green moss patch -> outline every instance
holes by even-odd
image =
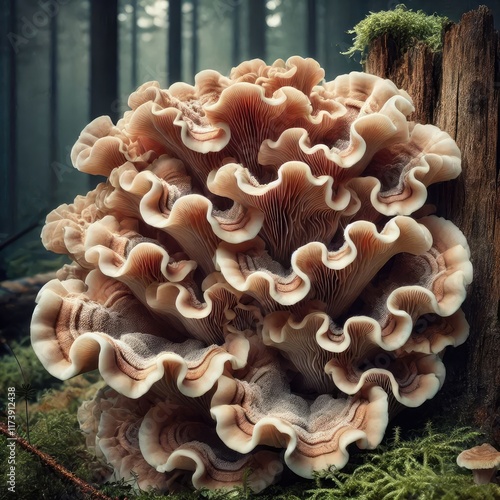
[[[359,51],[363,60],[372,41],[387,33],[396,43],[400,52],[404,53],[409,47],[420,41],[428,45],[432,51],[439,52],[442,48],[442,35],[444,27],[451,22],[447,17],[435,15],[428,15],[421,10],[413,11],[401,4],[388,11],[372,12],[347,33],[355,34],[352,47],[342,54],[352,56]]]
[[[362,456],[362,463],[357,466],[349,465],[341,471],[333,470],[323,471],[317,475],[317,488],[310,491],[312,500],[354,499],[363,500],[397,499],[432,500],[494,500],[500,497],[500,487],[493,484],[478,486],[473,483],[471,471],[460,468],[456,463],[456,458],[461,451],[468,448],[480,438],[480,434],[467,427],[437,432],[428,424],[423,435],[401,440],[399,428],[395,429],[393,437],[378,448],[376,452]]]

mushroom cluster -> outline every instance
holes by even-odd
[[[72,151],[72,163],[81,171],[107,177],[96,189],[49,213],[41,237],[46,248],[73,259],[39,293],[31,327],[33,348],[50,374],[63,379],[97,368],[108,385],[79,410],[79,419],[89,445],[112,466],[115,480],[137,474],[139,486],[169,490],[188,480],[197,488],[228,486],[246,482],[258,492],[276,480],[285,465],[304,478],[328,466],[342,467],[348,462],[348,445],[371,449],[379,445],[390,417],[402,407],[417,407],[437,393],[444,381],[443,349],[463,343],[469,327],[460,308],[473,275],[465,236],[451,222],[432,215],[426,203],[428,185],[457,177],[460,171],[460,152],[450,136],[434,126],[408,122],[413,106],[410,97],[388,80],[355,71],[324,83],[324,72],[315,60],[295,57],[268,66],[261,59],[243,62],[226,77],[212,70],[197,74],[194,86],[178,82],[165,91],[155,82],[144,84],[129,97],[130,109],[115,126],[108,117],[97,118],[84,129]]]

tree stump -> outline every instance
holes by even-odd
[[[442,54],[433,54],[425,44],[417,43],[404,54],[399,54],[395,42],[385,35],[372,43],[366,63],[365,71],[394,81],[398,87],[405,89],[414,100],[415,111],[410,118],[418,122],[435,124],[450,134],[456,141],[462,152],[462,175],[455,181],[451,181],[430,190],[430,201],[437,206],[437,213],[453,221],[464,233],[469,243],[474,271],[474,279],[463,307],[471,328],[469,338],[464,346],[447,351],[445,362],[448,373],[443,392],[431,402],[432,414],[445,413],[482,429],[494,445],[500,447],[500,164],[497,144],[499,133],[500,54],[499,34],[494,29],[493,15],[488,8],[481,6],[477,10],[464,14],[459,24],[452,24],[445,30]]]

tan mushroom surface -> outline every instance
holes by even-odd
[[[253,471],[246,478],[253,491],[260,491],[272,483],[284,468],[276,452],[265,450],[243,455],[226,447],[215,432],[215,425],[208,416],[208,408],[195,399],[186,399],[174,390],[169,399],[162,399],[151,393],[136,399],[127,398],[108,387],[98,391],[93,399],[84,403],[78,410],[78,418],[89,448],[114,469],[109,481],[130,480],[137,477],[137,484],[143,491],[153,488],[161,492],[173,491],[179,489],[191,480],[195,487],[221,488],[241,484],[248,469]]]
[[[473,471],[474,482],[477,484],[487,484],[493,479],[497,470],[500,466],[500,452],[488,443],[484,443],[484,444],[465,450],[458,455],[457,459],[457,463],[460,467],[464,467]]]
[[[470,330],[460,308],[472,277],[469,248],[462,232],[450,222],[428,212],[427,186],[459,176],[460,152],[448,134],[434,126],[408,122],[413,106],[409,95],[389,81],[357,71],[325,83],[323,70],[315,60],[294,57],[268,65],[260,60],[247,61],[232,70],[228,78],[210,69],[196,75],[194,86],[179,82],[164,90],[157,82],[145,83],[129,97],[130,110],[114,125],[108,117],[97,118],[84,129],[72,151],[72,162],[80,171],[107,177],[94,190],[50,212],[42,233],[43,245],[72,259],[39,293],[31,327],[32,346],[49,373],[63,379],[97,368],[109,387],[80,409],[79,418],[90,448],[110,462],[115,480],[138,474],[140,487],[156,487],[165,492],[190,481],[195,488],[238,485],[248,476],[248,486],[258,492],[278,480],[284,465],[305,478],[328,466],[343,467],[349,460],[348,446],[373,449],[381,442],[388,422],[396,408],[419,406],[438,392],[444,381],[443,349],[464,343]]]

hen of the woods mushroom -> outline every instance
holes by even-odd
[[[352,73],[322,84],[324,72],[315,60],[296,57],[268,66],[258,59],[240,64],[227,78],[214,71],[199,72],[194,86],[178,82],[165,91],[155,82],[146,83],[129,97],[130,109],[116,125],[103,116],[86,126],[72,150],[72,161],[78,170],[107,177],[96,189],[49,213],[42,235],[43,245],[74,260],[40,291],[32,323],[32,346],[49,373],[63,380],[97,367],[108,385],[77,413],[89,447],[114,468],[112,480],[138,475],[138,486],[170,490],[191,479],[195,488],[240,485],[247,475],[249,487],[258,492],[279,478],[284,464],[303,478],[330,465],[340,468],[348,462],[348,445],[371,449],[379,445],[390,417],[402,407],[416,407],[435,395],[443,383],[445,371],[440,355],[446,346],[462,344],[468,335],[468,325],[460,308],[472,275],[467,241],[453,223],[432,215],[426,205],[427,185],[454,178],[460,173],[460,153],[454,141],[438,128],[406,121],[413,108],[411,98],[391,82],[368,74]]]

